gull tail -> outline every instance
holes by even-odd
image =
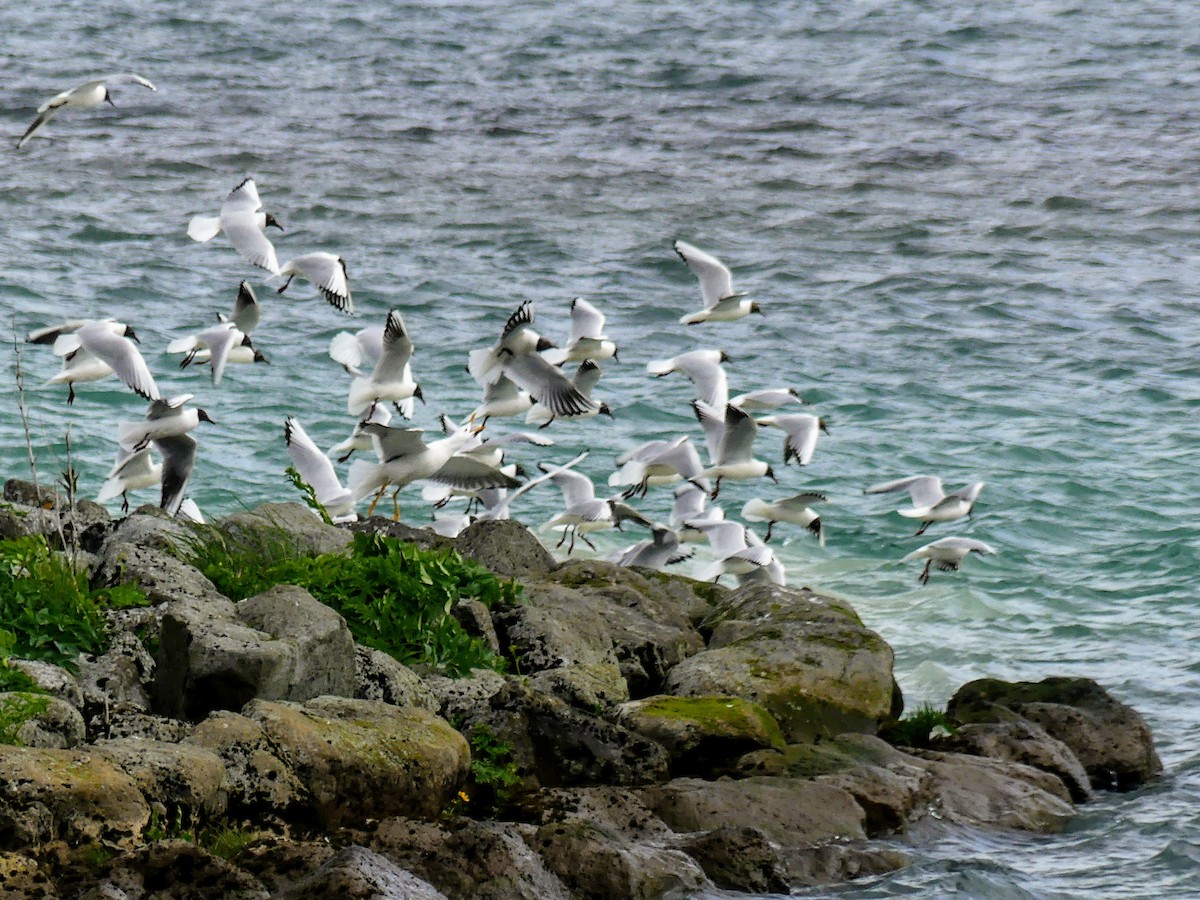
[[[220,230],[220,217],[195,216],[190,220],[187,230],[188,236],[193,240],[199,242],[207,242],[216,236]]]
[[[647,369],[648,373],[658,376],[664,376],[675,370],[674,359],[652,360],[647,365]]]

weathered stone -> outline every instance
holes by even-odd
[[[237,858],[238,867],[252,875],[275,896],[313,873],[335,855],[336,849],[327,841],[305,841],[263,834],[250,841]]]
[[[691,857],[677,849],[626,842],[596,825],[578,819],[541,826],[530,843],[548,867],[578,897],[599,900],[650,900],[667,896],[689,896],[712,887],[701,868]]]
[[[788,853],[788,879],[794,888],[800,888],[843,883],[854,879],[877,876],[905,867],[908,863],[907,857],[897,850],[881,850],[841,844],[824,844],[816,847],[795,848]]]
[[[398,706],[416,706],[432,712],[438,712],[440,703],[418,675],[386,653],[376,649],[356,645],[354,654],[355,674],[354,698],[380,701]]]
[[[788,741],[801,742],[851,731],[873,733],[891,713],[893,696],[892,651],[879,635],[864,627],[852,609],[842,602],[812,592],[769,585],[753,585],[736,590],[706,623],[713,630],[707,651],[684,660],[668,674],[667,692],[684,695],[731,694],[760,704],[776,719]]]
[[[25,718],[14,732],[17,745],[32,748],[67,749],[75,747],[83,743],[86,736],[85,724],[79,711],[73,706],[61,699],[41,694],[22,692],[0,693],[0,711],[6,720]]]
[[[1084,802],[1092,797],[1089,776],[1076,756],[1065,744],[1049,735],[1044,729],[1026,719],[1011,722],[966,724],[960,727],[950,736],[937,739],[933,742],[934,749],[950,752],[964,753],[1026,764],[1053,774],[1062,781],[1074,802]]]
[[[520,818],[537,826],[579,820],[596,825],[610,834],[632,843],[655,843],[664,844],[670,841],[674,832],[645,805],[637,789],[598,786],[578,788],[547,788],[522,796],[516,805]]]
[[[712,610],[707,596],[696,592],[697,583],[689,579],[645,573],[599,560],[573,560],[562,564],[553,574],[553,582],[581,593],[587,604],[604,620],[631,695],[639,697],[661,692],[668,671],[683,659],[704,649],[704,642],[689,616],[690,612]],[[536,589],[527,585],[527,597]]]
[[[173,554],[185,552],[203,536],[203,531],[183,520],[171,516],[157,506],[144,506],[116,523],[109,540],[162,551]]]
[[[451,609],[451,613],[468,635],[481,639],[493,653],[499,654],[502,650],[488,608],[481,601],[471,598],[460,598]]]
[[[313,873],[274,895],[274,900],[309,900],[320,897],[338,897],[347,900],[390,900],[397,897],[406,900],[447,900],[446,896],[431,885],[398,867],[383,856],[359,846],[351,846],[339,852]]]
[[[127,845],[137,837],[149,820],[150,810],[132,778],[96,754],[65,750],[19,748],[0,745],[0,830],[9,845],[36,848],[53,839],[62,839],[77,845],[104,841],[117,846]]]
[[[31,531],[27,523],[30,511],[27,507],[7,505],[0,508],[0,540],[12,540],[29,535]]]
[[[912,756],[925,761],[924,766],[931,776],[930,789],[935,816],[957,823],[984,828],[1007,828],[1047,833],[1060,831],[1074,813],[1066,788],[1056,776],[1025,765],[980,757],[917,749]]]
[[[538,672],[529,677],[529,685],[537,691],[554,696],[575,707],[588,710],[610,707],[627,700],[629,696],[628,687],[619,667],[614,663],[595,663],[565,666]]]
[[[686,777],[643,789],[642,796],[649,807],[677,832],[695,832],[723,826],[759,828],[772,840],[786,846],[817,843],[837,839],[865,839],[865,814],[850,793],[833,786],[806,780],[757,776],[735,781],[724,780],[712,782]]]
[[[9,511],[16,517],[16,521],[9,520],[8,526],[18,534],[42,535],[51,549],[91,553],[96,552],[112,530],[112,521],[107,509],[89,500],[80,499],[71,504],[63,494],[45,488],[41,490],[41,503],[37,498],[38,494],[31,483],[10,481],[5,485],[21,486],[12,491],[14,497],[4,499],[13,505]]]
[[[377,514],[367,518],[361,518],[356,522],[348,524],[347,529],[353,533],[377,534],[396,538],[402,542],[412,544],[424,550],[436,550],[457,549],[455,540],[438,534],[431,529],[414,527]]]
[[[1116,700],[1094,681],[1083,678],[1053,677],[1042,681],[1009,683],[994,679],[982,679],[962,686],[947,706],[948,715],[961,722],[983,722],[1000,720],[994,707],[1003,707],[1033,722],[1072,750],[1088,774],[1093,788],[1128,790],[1158,776],[1163,771],[1149,728],[1142,716],[1130,707]]]
[[[179,815],[188,824],[222,816],[227,807],[226,772],[222,760],[212,751],[193,744],[165,743],[134,738],[121,738],[102,742],[94,748],[95,755],[108,760],[134,779],[146,800]]]
[[[353,539],[352,533],[345,529],[325,524],[313,511],[303,504],[288,502],[284,503],[264,503],[252,510],[227,517],[222,523],[231,540],[246,548],[273,547],[284,541],[296,549],[297,555],[308,556],[345,553]]]
[[[466,779],[471,754],[464,738],[441,719],[421,709],[395,707],[385,703],[324,696],[304,703],[254,701],[245,708],[245,715],[260,725],[280,758],[286,762],[309,793],[316,815],[328,827],[361,823],[367,819],[394,816],[429,818],[437,816]]]
[[[78,683],[73,675],[62,667],[43,661],[9,658],[8,667],[21,671],[30,678],[36,686],[47,693],[65,701],[78,709],[83,709],[83,696]]]
[[[148,710],[151,704],[149,690],[154,677],[155,663],[146,648],[133,634],[122,632],[112,636],[108,649],[98,656],[82,656],[79,660],[78,682],[82,693],[84,714],[90,719],[105,712],[115,706]]]
[[[10,503],[18,504],[28,507],[58,508],[66,505],[66,497],[54,488],[46,485],[40,485],[30,481],[19,479],[9,479],[4,483],[3,492],[3,501]]]
[[[680,843],[680,848],[698,862],[708,878],[718,887],[726,890],[757,894],[775,893],[787,894],[791,887],[786,860],[778,845],[771,841],[763,831],[750,826],[723,826],[708,831],[686,835]]]
[[[193,728],[192,733],[184,742],[209,749],[221,759],[226,772],[229,816],[234,819],[243,818],[258,822],[272,823],[297,819],[309,821],[312,804],[309,791],[286,762],[279,758],[277,751],[260,724],[242,715],[222,711],[214,713]]]
[[[371,847],[401,867],[433,885],[452,900],[571,900],[571,895],[559,879],[549,871],[523,838],[522,831],[534,831],[528,826],[457,818],[447,822],[430,823],[403,819],[390,819],[381,823],[374,836]]]
[[[119,892],[116,896],[144,900],[209,900],[218,896],[224,900],[268,900],[270,891],[250,875],[191,841],[173,839],[157,841],[124,854],[112,862],[102,884]]]
[[[612,638],[606,622],[583,595],[575,590],[548,583],[540,583],[525,587],[526,603],[498,610],[493,617],[502,645],[514,660],[518,674],[528,675],[544,670],[582,664],[617,664]]]
[[[493,698],[507,690],[509,681],[504,675],[488,669],[475,669],[466,678],[451,678],[434,674],[423,679],[423,683],[429,690],[442,717],[452,721],[466,717],[477,716],[481,710],[489,707]]]
[[[471,559],[499,576],[519,579],[523,582],[553,570],[556,565],[554,558],[532,532],[515,520],[481,520],[472,524],[458,536],[455,547],[464,558]]]
[[[10,900],[53,900],[61,896],[45,870],[40,867],[37,861],[19,853],[13,852],[0,852],[0,895]]]
[[[264,699],[285,699],[301,701],[324,695],[351,696],[354,692],[354,642],[343,616],[316,600],[305,589],[292,585],[279,585],[237,604],[237,616],[241,622],[292,647],[292,661],[286,691],[274,696],[262,693],[255,695]]]
[[[775,720],[762,707],[740,698],[724,696],[704,697],[683,697],[660,696],[626,703],[619,708],[617,721],[666,747],[671,756],[673,773],[677,775],[709,775],[728,766],[734,757],[759,748],[784,748],[785,741]]]
[[[180,600],[195,600],[212,602],[217,599],[223,599],[210,580],[194,567],[182,561],[167,551],[111,539],[105,542],[99,554],[99,564],[92,579],[93,584],[108,586],[133,581],[152,603]]]

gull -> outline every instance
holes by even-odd
[[[354,377],[365,377],[376,363],[383,352],[384,326],[369,326],[352,334],[348,332],[338,332],[331,340],[328,353],[332,359],[342,365],[346,372]]]
[[[506,520],[510,518],[510,506],[519,497],[533,488],[551,479],[557,474],[571,469],[587,458],[589,452],[585,451],[566,463],[547,467],[542,465],[543,474],[529,480],[513,491],[502,489],[485,489],[479,492],[480,498],[486,507],[476,518],[476,520]]]
[[[205,524],[205,519],[201,511],[195,501],[190,497],[186,497],[182,502],[179,507],[176,517],[198,524]]]
[[[26,338],[26,343],[55,345],[63,335],[76,333],[81,327],[97,322],[103,322],[108,324],[113,333],[119,336],[125,336],[136,342],[139,340],[132,327],[124,323],[119,322],[112,318],[107,318],[102,320],[88,319],[71,320],[31,331]]]
[[[160,506],[169,516],[174,516],[180,511],[193,470],[197,446],[196,440],[189,434],[184,433],[157,438],[153,440],[154,446],[163,457],[162,470],[162,489]]]
[[[694,483],[696,479],[701,479],[703,468],[699,455],[687,436],[682,436],[669,441],[651,441],[618,456],[617,463],[622,467],[608,477],[609,486],[629,486],[623,495],[627,498],[636,495],[645,496],[649,486],[673,483],[685,479]],[[707,490],[707,483],[696,485]]]
[[[490,418],[499,418],[519,415],[530,411],[535,403],[528,392],[521,389],[505,375],[501,374],[494,383],[484,385],[483,402],[470,414],[470,419],[479,420],[481,425],[485,425]]]
[[[996,553],[995,549],[981,541],[964,537],[952,536],[942,538],[925,545],[903,557],[901,562],[908,562],[915,559],[926,559],[925,565],[917,580],[922,584],[928,584],[931,566],[936,564],[939,570],[952,571],[958,570],[963,559],[972,552],[982,555]]]
[[[105,102],[116,108],[108,88],[109,84],[135,83],[154,91],[155,87],[151,82],[133,73],[116,73],[90,80],[74,88],[61,92],[38,107],[36,118],[16,144],[17,149],[21,148],[48,122],[64,108],[88,109]]]
[[[196,408],[185,408],[185,404],[194,397],[190,394],[184,394],[167,399],[154,399],[150,404],[144,420],[140,422],[127,422],[118,424],[118,443],[126,449],[140,450],[151,442],[183,435],[199,426],[200,421],[215,424],[204,409]]]
[[[684,542],[699,542],[707,539],[700,527],[705,524],[724,520],[724,511],[720,506],[707,506],[709,498],[708,490],[702,489],[691,482],[684,481],[676,487],[670,522],[671,526],[679,530],[680,540]]]
[[[717,416],[717,411],[700,401],[693,401],[693,408],[701,424],[715,433],[716,424],[721,423],[720,439],[713,464],[702,472],[703,476],[717,479],[710,496],[714,499],[718,496],[722,479],[742,480],[764,476],[776,480],[772,467],[766,463],[753,457],[753,443],[759,427],[750,415],[732,406],[725,407],[723,423]]]
[[[319,450],[295,417],[287,417],[285,421],[284,433],[287,450],[293,466],[303,480],[313,489],[317,502],[323,506],[333,523],[352,522],[358,518],[353,508],[354,504],[352,493],[341,484],[328,457]]]
[[[482,437],[482,429],[473,429],[473,439],[468,441],[457,451],[456,456],[467,456],[514,478],[519,470],[516,465],[506,465],[506,448],[512,444],[525,443],[540,447],[554,446],[554,441],[541,435],[528,432],[514,432],[495,438],[486,439]],[[486,504],[486,500],[480,496],[486,492],[502,490],[498,488],[485,488],[481,490],[462,490],[447,484],[432,483],[422,488],[422,498],[439,509],[456,496],[469,498],[473,502],[478,499]],[[443,417],[443,430],[448,436],[457,429],[448,418]],[[462,427],[472,427],[469,419]]]
[[[252,333],[259,323],[261,316],[261,306],[253,289],[244,279],[239,285],[238,293],[235,299],[233,315],[230,317],[218,312],[218,322],[232,322],[235,327],[244,334],[248,336]]]
[[[668,359],[652,361],[647,364],[647,371],[657,377],[663,377],[673,372],[680,372],[691,380],[700,400],[717,409],[723,409],[728,401],[728,386],[726,374],[721,364],[729,361],[729,357],[723,351],[702,349],[684,353]]]
[[[786,572],[778,556],[772,552],[772,557],[766,565],[755,569],[748,573],[736,575],[739,587],[756,582],[772,583],[781,586],[786,585]],[[754,531],[747,529],[745,535],[748,548],[765,546],[765,541],[759,538]]]
[[[689,325],[710,321],[730,321],[742,318],[753,312],[763,314],[758,304],[745,299],[745,294],[733,292],[731,271],[716,258],[683,241],[676,240],[672,243],[675,251],[699,280],[704,306],[704,310],[684,316],[679,320],[681,324]]]
[[[599,410],[599,405],[586,396],[555,366],[550,363],[538,352],[553,346],[532,329],[535,313],[532,301],[525,301],[509,318],[497,344],[491,348],[471,351],[468,368],[474,378],[482,384],[494,383],[501,375],[508,377],[518,388],[527,391],[536,403],[542,404],[551,414],[551,418],[579,416]]]
[[[669,527],[660,523],[656,523],[652,528],[652,537],[610,555],[609,560],[623,567],[635,566],[659,570],[665,567],[691,558],[694,552],[689,546],[681,549],[679,534]]]
[[[345,463],[356,450],[373,450],[373,440],[370,434],[363,430],[362,426],[368,423],[375,423],[387,426],[392,418],[391,410],[384,404],[373,404],[364,414],[355,427],[350,437],[329,449],[326,454],[331,457],[336,457],[338,462]]]
[[[786,432],[783,455],[785,465],[794,458],[800,466],[807,465],[812,459],[820,432],[829,433],[825,419],[814,415],[799,413],[764,417],[757,420],[759,425],[774,426]]]
[[[348,400],[348,411],[357,416],[379,401],[392,401],[401,410],[400,403],[414,398],[423,399],[421,388],[413,379],[410,361],[413,354],[413,344],[407,331],[403,317],[398,310],[393,309],[388,313],[383,332],[379,356],[370,374],[355,377],[350,386]]]
[[[627,519],[634,519],[648,525],[652,524],[633,508],[614,499],[600,499],[595,496],[595,488],[590,478],[580,472],[560,470],[550,476],[563,493],[564,509],[542,525],[541,530],[561,529],[563,534],[557,546],[561,546],[570,536],[570,544],[566,554],[573,552],[576,538],[580,538],[595,551],[595,546],[586,536],[589,532],[620,527],[620,523]],[[546,471],[544,463],[538,466]]]
[[[136,451],[119,446],[115,464],[108,474],[96,498],[96,503],[104,503],[120,495],[122,499],[122,513],[128,512],[129,506],[127,492],[157,485],[161,482],[163,474],[163,465],[155,461],[148,446]]]
[[[768,528],[763,540],[768,543],[771,538],[773,526],[776,522],[788,522],[805,528],[817,537],[821,546],[825,546],[825,532],[820,516],[808,507],[811,503],[828,501],[826,495],[814,492],[804,492],[785,498],[770,502],[765,501],[760,498],[753,498],[745,504],[742,510],[742,517],[749,521],[764,521],[768,523]]]
[[[296,257],[284,263],[274,275],[278,277],[286,276],[286,282],[276,290],[282,294],[289,286],[294,277],[301,276],[312,282],[327,301],[340,311],[352,315],[354,311],[348,280],[346,264],[343,258],[327,252],[314,252]]]
[[[741,394],[731,399],[730,404],[746,411],[756,412],[779,408],[790,403],[804,404],[803,397],[793,388],[778,388],[774,389],[762,389]]]
[[[188,237],[198,242],[207,242],[223,231],[236,250],[250,263],[275,275],[281,274],[275,249],[265,234],[265,228],[269,226],[283,230],[283,226],[270,214],[261,211],[261,201],[253,178],[247,177],[227,196],[217,217],[195,216],[190,220],[187,230]]]
[[[520,482],[477,460],[454,456],[475,435],[470,428],[461,428],[445,438],[425,444],[422,429],[405,429],[372,423],[362,424],[362,430],[373,437],[380,462],[374,463],[357,459],[351,466],[348,477],[348,486],[356,503],[373,492],[377,493],[368,511],[368,516],[372,515],[376,504],[388,486],[396,487],[393,493],[394,519],[399,519],[398,494],[400,489],[412,482],[428,478],[466,489],[477,489],[489,487],[516,487]]]
[[[243,364],[260,363],[270,363],[262,351],[254,347],[248,335],[243,333],[232,321],[223,321],[197,334],[175,340],[168,344],[166,353],[185,353],[179,368],[186,368],[194,362],[209,362],[213,386],[219,386],[226,366],[231,363]]]
[[[603,414],[613,418],[612,410],[607,403],[600,401],[597,405],[578,414],[555,416],[548,407],[541,403],[536,403],[528,410],[525,420],[526,424],[540,423],[539,428],[547,428],[555,419],[572,420],[588,418]],[[600,367],[591,359],[582,361],[571,382],[581,395],[593,403],[591,394],[602,374]]]
[[[572,300],[570,313],[571,325],[567,344],[565,348],[553,348],[546,351],[545,358],[554,365],[561,365],[569,361],[582,362],[586,360],[600,361],[610,358],[617,359],[617,346],[603,332],[605,321],[604,315],[585,299],[577,297]]]
[[[697,570],[696,579],[703,581],[718,581],[722,574],[732,574],[736,576],[747,575],[756,570],[770,565],[776,559],[773,551],[764,545],[747,543],[747,529],[739,523],[731,521],[700,523],[698,527],[708,536],[713,561]]]
[[[144,359],[131,338],[136,337],[128,326],[108,320],[104,321],[90,321],[69,332],[61,334],[55,339],[53,353],[64,357],[64,369],[47,384],[67,382],[69,386],[68,405],[74,402],[74,382],[97,380],[113,371],[133,391],[146,399],[155,399],[159,397],[158,389]]]
[[[981,482],[972,483],[949,494],[944,493],[942,481],[938,476],[921,475],[907,477],[874,485],[865,489],[864,493],[871,494],[889,493],[904,490],[908,491],[912,500],[912,507],[896,510],[901,516],[918,519],[923,523],[914,535],[922,535],[929,525],[935,522],[951,521],[971,514],[974,504],[985,484]]]

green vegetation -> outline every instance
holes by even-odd
[[[44,695],[24,693],[8,693],[0,696],[0,744],[23,746],[18,736],[19,729],[28,721],[46,711],[50,703],[50,698]]]
[[[297,469],[293,466],[288,466],[285,471],[287,478],[302,495],[307,506],[317,512],[325,524],[332,525],[332,520],[326,508],[318,499],[314,488],[305,481]]]
[[[513,747],[501,739],[486,725],[476,724],[467,738],[472,752],[468,784],[447,807],[445,814],[450,816],[467,813],[478,818],[495,818],[508,806],[514,791],[522,783],[513,758]]]
[[[356,534],[349,555],[300,556],[284,530],[229,533],[211,529],[189,549],[189,560],[233,601],[252,597],[280,583],[304,587],[319,601],[341,613],[358,643],[387,652],[403,664],[433,666],[452,676],[466,675],[472,668],[502,669],[505,663],[480,639],[466,633],[451,611],[460,598],[474,598],[488,607],[518,602],[521,588],[513,582],[503,580],[450,550],[425,550],[381,534]]]
[[[50,550],[43,536],[26,536],[0,542],[0,656],[0,661],[14,657],[42,660],[73,670],[79,653],[102,653],[108,641],[101,610],[143,605],[147,602],[143,594],[131,583],[100,589],[89,588],[85,573],[75,570],[67,558]],[[14,677],[9,669],[5,677]]]
[[[260,836],[260,832],[250,829],[230,827],[215,827],[203,830],[199,835],[198,844],[224,860],[232,860],[239,856],[249,844]]]
[[[954,723],[944,712],[926,704],[917,711],[882,729],[879,736],[895,746],[900,746],[929,749],[932,745],[931,732],[939,727],[952,734],[955,729]]]

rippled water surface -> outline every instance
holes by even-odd
[[[981,676],[1091,675],[1148,716],[1168,773],[1158,786],[1085,806],[1066,834],[1050,838],[953,831],[905,871],[843,891],[864,896],[1155,897],[1200,893],[1196,601],[1198,460],[1197,159],[1200,13],[1187,4],[947,3],[472,3],[250,5],[157,3],[152,12],[102,0],[77,17],[50,3],[9,4],[0,123],[14,144],[43,99],[96,73],[135,70],[158,84],[157,94],[127,84],[112,91],[118,107],[62,114],[21,153],[5,150],[0,182],[5,371],[20,358],[39,473],[50,479],[66,466],[65,434],[85,493],[97,490],[115,452],[115,421],[140,415],[144,404],[108,381],[84,386],[71,409],[61,389],[39,387],[58,367],[45,348],[15,347],[12,337],[62,318],[114,315],[132,323],[165,393],[193,392],[218,424],[204,429],[192,494],[210,515],[289,496],[281,420],[296,414],[322,446],[346,436],[345,375],[325,355],[330,337],[402,309],[418,347],[414,365],[429,402],[415,417],[421,427],[473,408],[479,393],[463,369],[468,349],[489,343],[520,300],[536,300],[541,330],[562,341],[570,297],[585,296],[605,312],[622,360],[607,363],[599,391],[617,418],[554,425],[558,446],[523,460],[565,459],[588,447],[587,472],[605,478],[617,452],[645,439],[697,432],[683,379],[649,379],[645,362],[699,346],[725,348],[733,391],[792,384],[831,425],[810,467],[781,469],[781,490],[825,490],[828,547],[793,533],[781,549],[792,581],[843,594],[893,646],[908,704],[943,703],[959,684]],[[275,238],[281,259],[320,248],[346,257],[359,316],[347,320],[299,282],[280,298],[221,239],[199,246],[184,235],[189,216],[209,213],[246,173],[288,230]],[[888,498],[862,496],[865,484],[918,472],[939,473],[950,486],[987,480],[973,521],[929,534],[970,533],[1001,551],[920,588],[899,557],[919,544]],[[162,353],[168,339],[203,325],[229,306],[241,277],[257,284],[266,309],[255,339],[272,364],[231,369],[218,390]],[[697,284],[670,249],[677,237],[720,254],[767,316],[687,329],[676,320],[699,304]],[[0,459],[8,476],[28,473],[24,432],[13,389],[0,410]],[[551,513],[557,492],[534,491],[517,514],[534,523]],[[732,512],[770,484],[728,484],[722,498]],[[401,496],[407,521],[428,518],[415,488]],[[670,496],[659,491],[643,507],[664,517]],[[761,453],[778,460],[780,437],[764,432]]]

